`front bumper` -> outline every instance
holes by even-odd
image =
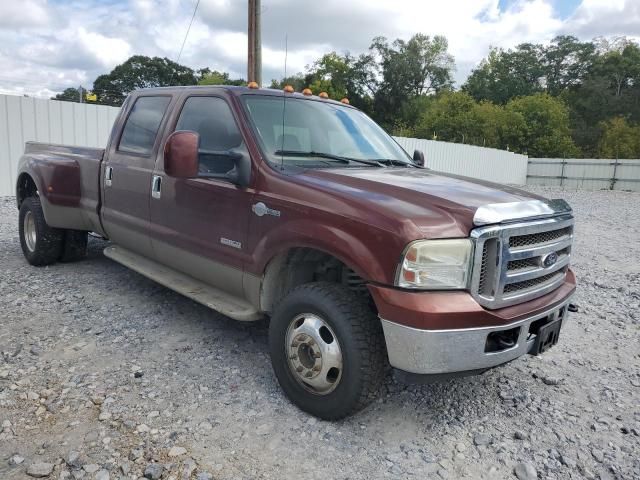
[[[482,371],[511,361],[527,353],[531,353],[536,344],[536,332],[539,327],[561,318],[563,325],[567,318],[570,297],[566,298],[562,303],[539,313],[506,325],[444,330],[421,330],[387,320],[381,318],[383,327],[389,360],[392,366],[405,372],[423,375],[438,375],[471,371]],[[515,344],[499,348],[492,341],[498,335],[513,339]]]

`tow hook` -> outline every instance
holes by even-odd
[[[579,309],[577,304],[570,303],[568,306],[568,311],[573,313],[578,312]]]

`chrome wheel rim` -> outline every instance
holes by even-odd
[[[25,242],[27,249],[31,252],[35,252],[37,238],[35,222],[33,215],[31,211],[27,211],[24,217],[23,224],[23,230]]]
[[[309,392],[319,395],[325,395],[331,393],[340,383],[343,367],[343,361],[340,344],[335,334],[329,325],[320,317],[314,314],[306,313],[297,316],[292,320],[287,330],[285,341],[285,352],[291,373],[298,383]]]

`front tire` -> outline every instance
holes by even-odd
[[[24,256],[31,265],[38,266],[43,266],[55,263],[61,256],[63,249],[63,244],[64,230],[50,227],[46,222],[39,197],[28,197],[21,203],[19,214],[19,233],[21,246]]]
[[[379,319],[364,300],[340,284],[317,282],[303,285],[290,292],[276,308],[269,325],[269,342],[271,358],[274,371],[282,388],[291,401],[303,410],[323,419],[336,420],[350,415],[362,409],[377,397],[378,392],[387,372],[387,360],[383,334]]]

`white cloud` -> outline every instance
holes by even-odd
[[[288,36],[288,73],[299,72],[325,52],[332,51],[358,53],[365,51],[375,36],[383,35],[390,39],[407,38],[418,32],[447,37],[458,68],[456,79],[461,83],[469,72],[488,52],[489,46],[512,47],[521,42],[547,42],[560,33],[575,34],[586,40],[599,35],[627,35],[640,37],[640,0],[584,0],[569,19],[560,19],[552,3],[565,0],[512,0],[506,10],[500,10],[499,0],[448,0],[444,2],[417,0],[327,0],[301,3],[296,0],[262,0],[263,82],[282,76],[284,67],[284,38]],[[80,84],[90,87],[96,76],[109,70],[132,54],[166,56],[175,60],[180,49],[196,0],[52,0],[0,0],[0,90],[20,93],[41,94]],[[208,67],[231,72],[232,76],[246,76],[246,0],[201,0],[199,10],[180,61],[194,68]]]
[[[46,2],[43,0],[23,0],[19,1],[11,0],[3,0],[0,4],[0,27],[9,27],[14,26],[26,27],[41,26],[47,24],[49,17],[46,8]]]

